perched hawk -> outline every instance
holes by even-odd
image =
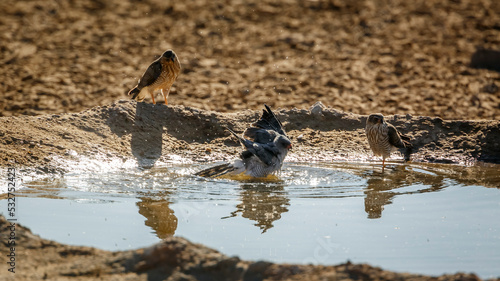
[[[138,83],[137,86],[130,90],[128,94],[133,99],[135,99],[141,103],[149,93],[150,94],[154,105],[155,101],[154,95],[155,91],[160,90],[164,98],[165,104],[169,104],[167,100],[170,89],[180,72],[181,66],[178,58],[172,50],[168,50],[163,53],[161,57],[153,62],[147,69]]]
[[[290,139],[287,136],[281,123],[266,104],[261,118],[243,133],[243,137],[238,136],[236,133],[228,129],[234,136],[236,136],[245,149],[240,155],[240,159],[198,172],[194,175],[206,177],[218,177],[226,174],[231,175],[236,175],[243,174],[253,177],[265,177],[271,174],[274,174],[281,170],[282,165],[288,151],[292,146]]]
[[[405,161],[409,161],[412,147],[409,137],[400,134],[394,126],[386,122],[383,115],[379,113],[369,115],[366,124],[365,130],[371,150],[375,156],[382,156],[383,162],[382,172],[384,171],[385,165],[385,159],[390,157],[390,154],[394,151],[401,150],[404,156]]]

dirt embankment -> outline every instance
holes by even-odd
[[[260,111],[244,111],[236,113],[220,113],[181,106],[154,105],[123,100],[108,106],[94,108],[78,113],[70,113],[32,117],[0,117],[0,166],[18,165],[35,168],[42,172],[59,171],[64,172],[67,167],[61,166],[61,159],[78,160],[79,156],[94,157],[120,157],[124,159],[134,158],[143,166],[153,165],[157,160],[169,161],[175,155],[194,162],[215,161],[237,157],[241,145],[226,131],[227,126],[240,133],[251,123],[259,118]],[[407,116],[387,116],[388,120],[403,132],[413,138],[415,161],[454,163],[465,163],[476,160],[500,163],[500,121],[451,121],[428,117]],[[370,152],[364,131],[366,116],[347,113],[329,108],[317,106],[312,109],[275,110],[295,145],[287,161],[312,161],[351,160],[369,156]]]

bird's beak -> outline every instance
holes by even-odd
[[[289,144],[287,147],[288,151],[289,150],[292,148],[292,144]]]

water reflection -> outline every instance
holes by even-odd
[[[65,197],[60,195],[61,191],[65,191],[67,188],[65,181],[59,178],[43,178],[24,183],[23,184],[24,188],[17,191],[18,196],[30,197],[34,197],[54,199],[65,199]],[[0,198],[1,199],[7,198],[7,194],[5,193]]]
[[[369,219],[374,219],[381,218],[385,205],[391,204],[395,197],[399,195],[405,195],[439,191],[447,187],[459,185],[474,185],[498,188],[500,187],[500,173],[498,173],[498,165],[489,165],[485,164],[473,166],[458,166],[438,164],[426,164],[422,163],[402,164],[397,163],[389,166],[385,173],[382,173],[371,165],[367,164],[346,164],[336,163],[333,167],[356,174],[367,179],[365,191],[365,211]]]
[[[241,203],[236,205],[236,210],[226,217],[223,218],[235,217],[240,212],[242,217],[252,220],[256,222],[254,225],[260,228],[263,234],[264,232],[273,227],[273,223],[281,218],[281,214],[287,212],[290,205],[290,201],[287,195],[282,184],[256,183],[242,183],[240,186],[241,189],[240,196]]]
[[[377,219],[382,217],[385,207],[395,201],[398,196],[440,191],[448,187],[461,186],[481,186],[498,188],[500,184],[499,165],[484,165],[468,167],[438,164],[408,163],[388,163],[385,173],[381,173],[378,165],[370,163],[337,163],[305,163],[287,164],[280,178],[273,178],[258,182],[247,179],[228,179],[206,180],[188,176],[184,168],[172,167],[140,170],[112,172],[105,175],[92,173],[84,174],[69,174],[62,178],[41,178],[23,183],[24,188],[20,190],[19,196],[79,200],[91,200],[98,203],[98,197],[131,196],[140,200],[136,203],[139,213],[146,218],[145,224],[153,230],[160,239],[176,234],[179,221],[185,221],[192,216],[199,216],[217,200],[228,202],[235,210],[224,210],[223,214],[227,214],[226,219],[240,215],[247,219],[264,233],[273,228],[282,215],[291,209],[291,199],[299,198],[313,200],[361,197],[364,203],[358,203],[359,208],[364,208],[367,219]]]
[[[458,182],[465,185],[475,185],[494,188],[500,188],[500,165],[496,164],[482,163],[478,163],[477,165],[466,167],[468,166],[453,166],[450,168],[444,165],[435,165],[434,169],[437,172],[452,178]]]
[[[145,224],[153,229],[158,237],[162,239],[173,236],[177,228],[178,220],[173,211],[170,207],[171,202],[168,201],[168,199],[158,199],[147,197],[142,197],[140,201],[136,203],[139,208],[139,213],[146,218]]]
[[[364,192],[366,197],[364,201],[365,207],[365,211],[368,215],[368,219],[374,219],[381,218],[385,205],[391,204],[394,197],[398,195],[416,193],[431,192],[441,190],[447,186],[444,181],[446,179],[443,175],[411,169],[404,165],[398,165],[382,174],[374,171],[361,173],[367,177],[367,186]],[[403,189],[403,187],[409,187],[418,188],[415,190],[411,189],[409,190]]]

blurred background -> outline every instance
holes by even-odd
[[[32,1],[2,0],[0,6],[0,116],[49,114],[81,111],[91,107],[105,105],[120,99],[128,99],[127,93],[137,82],[151,62],[167,49],[173,49],[180,58],[182,70],[170,93],[169,104],[226,112],[248,109],[258,110],[264,102],[275,108],[308,108],[318,100],[334,108],[361,114],[380,112],[384,114],[405,114],[437,116],[447,119],[500,119],[500,0],[452,0],[448,1],[426,0],[407,1],[401,0],[319,0],[303,1],[285,0],[215,1],[193,0],[178,1],[132,0],[50,0]]]

